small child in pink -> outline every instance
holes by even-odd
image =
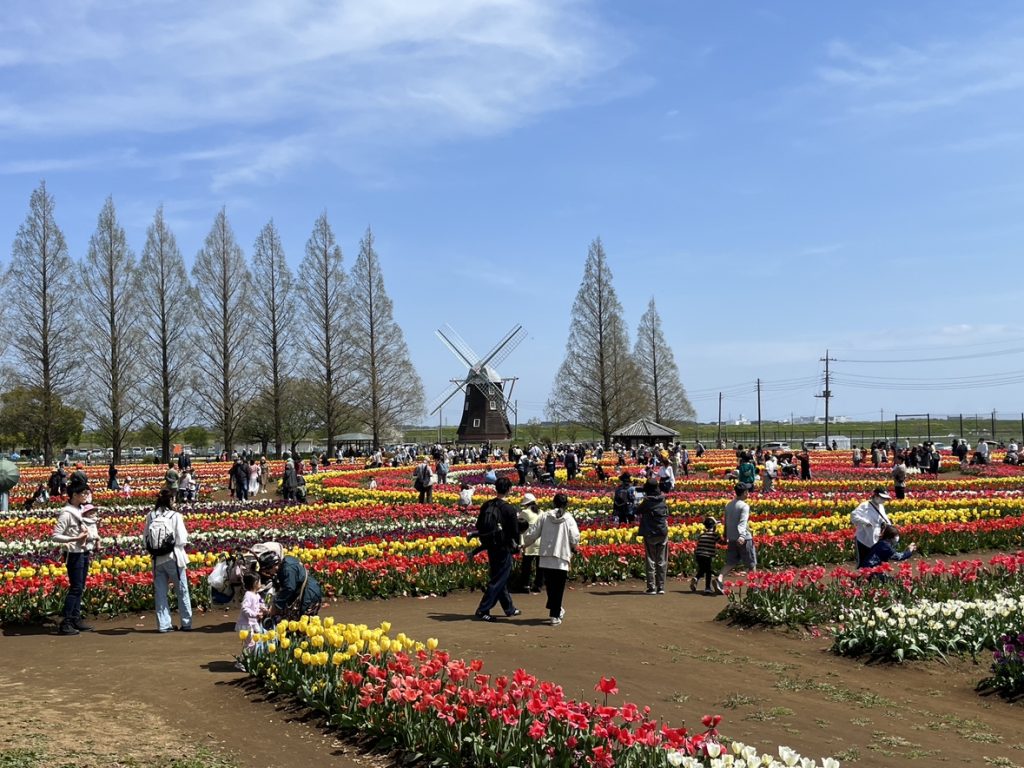
[[[235,627],[236,631],[248,630],[249,634],[245,642],[245,650],[251,650],[256,644],[255,635],[263,631],[259,620],[265,615],[265,607],[258,592],[260,584],[259,576],[254,573],[244,573],[243,578],[243,585],[245,589],[245,594],[241,605],[240,614]]]

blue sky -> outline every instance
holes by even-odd
[[[518,321],[531,333],[501,372],[517,376],[522,420],[541,413],[564,349],[571,308],[591,239],[602,237],[631,329],[654,295],[687,387],[702,419],[715,418],[718,389],[725,389],[725,415],[755,414],[754,380],[765,379],[764,416],[820,413],[820,356],[834,351],[833,413],[868,418],[891,412],[1021,411],[1024,352],[1019,325],[1024,189],[1024,10],[1016,3],[602,2],[483,0],[175,2],[130,0],[8,0],[0,26],[0,239],[12,242],[36,184],[45,178],[74,258],[82,258],[105,197],[112,194],[136,252],[160,202],[189,264],[222,204],[247,254],[261,226],[273,217],[296,268],[316,215],[326,208],[350,266],[366,226],[373,226],[388,286],[430,401],[460,369],[432,332],[448,321],[480,352]]]

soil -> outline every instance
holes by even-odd
[[[615,676],[623,699],[651,706],[656,716],[699,729],[703,713],[723,714],[722,733],[768,751],[783,743],[811,757],[838,756],[846,764],[897,767],[914,758],[922,765],[1024,765],[1023,706],[976,694],[973,685],[987,673],[987,660],[876,665],[830,655],[827,639],[807,634],[745,629],[713,621],[725,598],[690,594],[687,582],[673,580],[665,596],[644,596],[639,581],[570,589],[565,597],[566,619],[559,628],[545,625],[544,595],[515,595],[523,616],[490,624],[470,620],[480,595],[471,592],[435,598],[337,603],[322,611],[340,620],[374,625],[384,620],[418,640],[434,637],[455,655],[482,658],[491,673],[512,672],[517,666],[564,686],[569,695],[595,700],[594,686],[601,676]],[[0,748],[22,747],[45,734],[50,755],[80,753],[76,765],[116,765],[113,756],[133,764],[199,749],[240,764],[299,765],[330,757],[332,766],[384,766],[389,761],[339,741],[286,702],[269,700],[234,669],[231,659],[240,645],[233,630],[235,616],[218,611],[197,617],[193,633],[157,634],[152,614],[97,622],[97,631],[70,638],[55,636],[52,627],[6,627],[0,646],[0,693],[4,696]]]

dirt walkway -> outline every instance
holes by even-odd
[[[972,688],[988,667],[967,662],[869,666],[827,653],[827,639],[731,627],[712,620],[724,599],[690,594],[683,582],[673,581],[666,597],[640,595],[638,582],[573,589],[566,594],[566,622],[556,629],[545,625],[544,596],[515,596],[523,616],[491,625],[469,620],[480,594],[339,604],[323,611],[339,620],[373,624],[386,620],[416,639],[436,638],[455,655],[483,658],[490,672],[510,672],[518,666],[563,685],[571,696],[595,699],[594,685],[600,676],[616,676],[623,699],[651,706],[657,716],[698,727],[703,713],[722,713],[724,733],[770,750],[784,743],[811,757],[834,755],[853,765],[904,767],[908,758],[926,764],[1024,766],[1023,707],[977,696]],[[332,755],[332,764],[345,768],[383,762],[341,744],[301,717],[247,692],[229,659],[239,645],[232,629],[235,616],[218,612],[197,618],[197,632],[161,635],[153,631],[153,615],[100,622],[98,632],[70,638],[9,627],[0,643],[0,691],[21,690],[37,709],[59,711],[64,702],[86,699],[110,722],[132,728],[129,716],[160,717],[172,732],[229,755],[240,763],[295,765]]]

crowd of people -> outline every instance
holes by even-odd
[[[469,555],[487,554],[488,580],[474,618],[488,623],[499,619],[491,611],[499,605],[506,618],[522,614],[511,594],[546,591],[549,622],[555,627],[563,622],[565,587],[572,560],[579,547],[580,534],[567,493],[555,493],[551,509],[540,509],[535,495],[525,492],[517,506],[507,499],[514,485],[511,477],[492,468],[488,482],[495,494],[478,507],[475,533],[481,545]],[[806,450],[796,455],[737,447],[734,496],[724,507],[722,521],[708,515],[696,542],[690,590],[722,595],[725,580],[735,568],[757,570],[757,551],[750,523],[749,495],[760,481],[762,493],[772,493],[774,482],[790,465],[800,477],[811,477]],[[622,471],[610,501],[616,522],[636,526],[636,536],[643,540],[645,571],[644,595],[666,594],[669,541],[667,494],[674,490],[677,470],[689,474],[689,453],[684,444],[664,447],[613,448],[621,468],[627,455],[643,469],[637,477]],[[163,487],[140,532],[152,559],[157,632],[190,631],[192,624],[187,555],[188,529],[177,505],[192,499],[190,459],[185,457],[168,464]],[[255,546],[248,566],[237,571],[236,585],[244,593],[237,627],[256,629],[263,621],[319,612],[322,593],[312,574],[277,544]],[[82,619],[81,605],[90,561],[99,547],[99,511],[92,504],[92,492],[85,472],[57,467],[56,493],[68,496],[54,528],[53,541],[62,547],[69,583],[58,633],[71,636],[93,628]],[[916,546],[898,550],[899,532],[885,512],[885,502],[891,498],[886,488],[880,487],[851,513],[858,568],[871,568],[911,557]],[[561,462],[568,477],[579,470],[589,450],[583,446],[532,446],[525,450],[513,445],[508,454],[521,485],[537,465],[551,475],[547,462]],[[236,455],[229,474],[229,487],[239,500],[265,494],[270,478],[269,465],[263,457]],[[422,502],[430,503],[433,485],[446,479],[450,462],[463,459],[437,445],[415,465],[414,480]],[[932,445],[895,450],[893,476],[896,498],[905,496],[907,474],[935,451]],[[297,500],[306,468],[301,457],[287,458],[281,482],[284,499]],[[475,489],[463,481],[457,505],[466,511],[472,506]],[[171,587],[176,591],[180,624],[173,625],[169,597]],[[877,444],[871,447],[871,461],[885,462],[888,447]],[[500,452],[480,448],[470,456],[499,460]],[[725,546],[724,569],[714,572],[715,554]],[[49,490],[42,482],[34,495],[45,500]],[[273,597],[267,608],[262,596],[270,584]],[[116,467],[111,470],[107,485],[117,487]],[[593,449],[599,467],[605,448]],[[315,473],[321,465],[314,458],[308,470]],[[865,459],[854,450],[854,465]],[[705,450],[699,442],[695,450],[699,457]]]

